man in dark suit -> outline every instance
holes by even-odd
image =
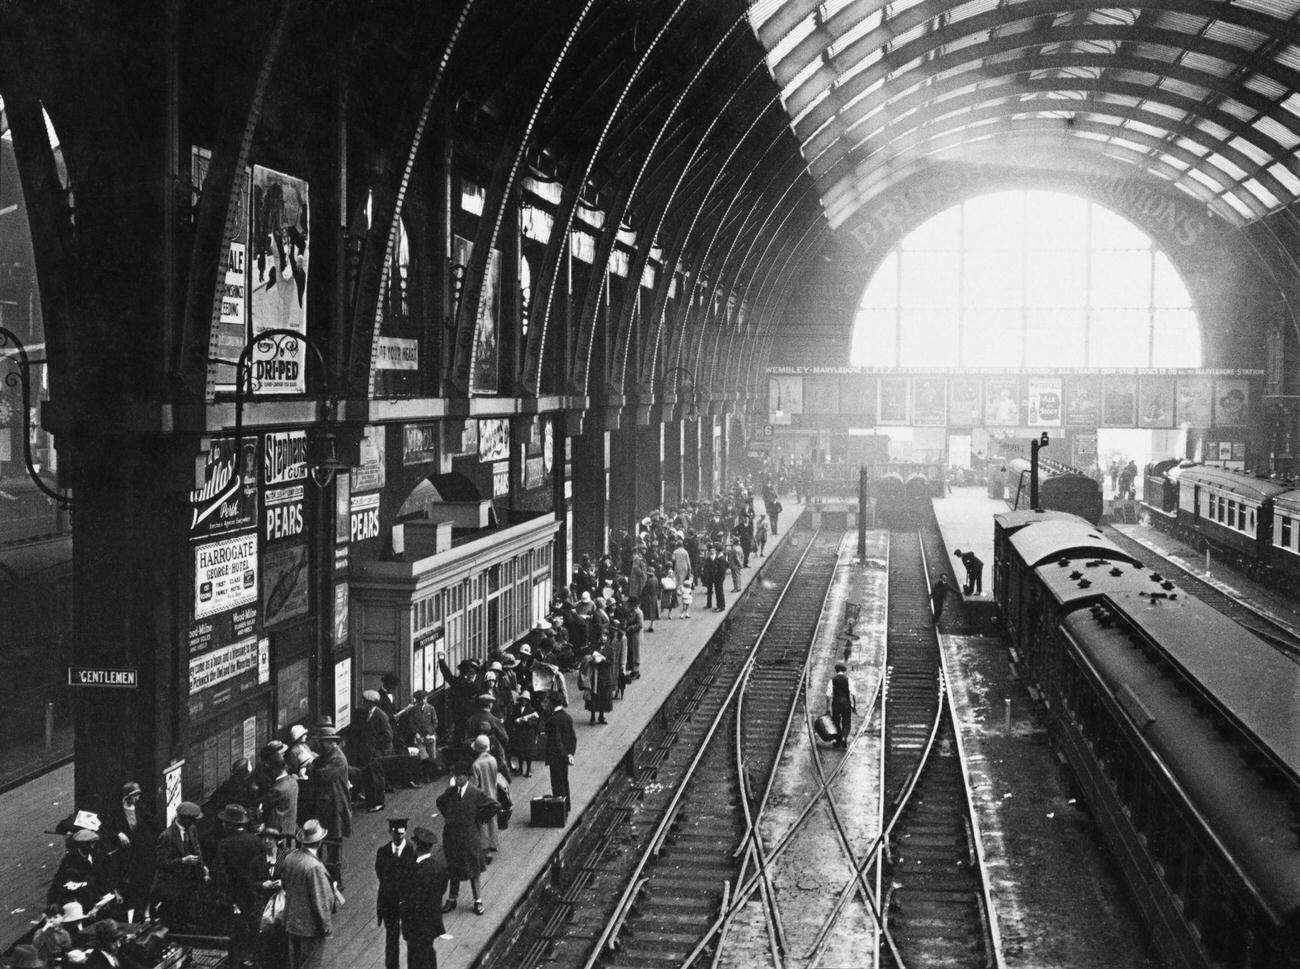
[[[184,801],[177,808],[175,820],[157,837],[155,855],[156,874],[152,893],[157,915],[171,930],[179,930],[191,924],[195,902],[202,886],[209,878],[198,836],[197,824],[203,813],[194,802]]]
[[[416,867],[416,849],[406,838],[408,818],[393,818],[389,820],[390,843],[382,846],[376,852],[375,867],[378,883],[376,910],[378,923],[386,928],[385,963],[386,969],[399,969],[400,943],[402,932],[402,901],[406,894],[409,881]]]
[[[572,807],[568,780],[568,767],[573,764],[576,751],[576,736],[572,719],[563,703],[557,703],[547,723],[545,759],[550,772],[552,795],[565,797],[566,807]]]
[[[362,788],[367,801],[367,810],[373,813],[384,809],[387,784],[381,759],[391,751],[393,738],[392,724],[381,708],[381,697],[377,690],[367,690],[362,693],[366,708],[365,716],[356,727],[356,762],[361,772]]]
[[[249,815],[243,805],[231,804],[222,809],[218,816],[223,833],[217,845],[212,878],[230,914],[230,930],[227,963],[233,969],[240,967],[254,954],[261,911],[259,882],[255,881],[257,864],[264,854],[258,836],[248,831]]]
[[[426,827],[417,827],[412,834],[416,847],[416,861],[401,901],[402,925],[408,948],[408,969],[438,969],[434,941],[445,932],[442,916],[442,897],[448,885],[448,874],[435,848],[436,836]]]

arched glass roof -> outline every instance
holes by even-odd
[[[1089,152],[1119,158],[1169,182],[1236,225],[1294,203],[1300,190],[1300,93],[1300,0],[1166,0],[1121,7],[1101,7],[1076,0],[896,0],[759,0],[750,6],[750,23],[768,53],[768,63],[832,228],[927,159],[951,158],[988,141]]]

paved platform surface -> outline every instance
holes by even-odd
[[[948,574],[959,588],[964,584],[966,572],[964,565],[952,552],[956,549],[974,552],[984,563],[982,595],[965,596],[966,600],[976,602],[992,602],[993,540],[993,516],[1007,512],[1009,508],[1005,500],[989,498],[984,485],[953,488],[947,497],[933,499],[933,505],[945,548],[949,555]]]
[[[576,761],[570,777],[573,806],[569,822],[571,827],[676,685],[677,681],[727,616],[706,610],[702,590],[696,591],[690,620],[658,620],[642,641],[642,675],[616,704],[607,725],[589,726],[576,686],[576,674],[570,674],[569,685],[578,743]],[[0,828],[5,846],[0,883],[0,947],[6,947],[39,917],[44,896],[63,851],[62,838],[43,833],[71,810],[72,769],[69,765],[0,796]],[[481,886],[487,912],[475,917],[468,882],[462,886],[460,907],[444,919],[450,939],[436,943],[440,969],[463,969],[472,965],[495,931],[559,845],[566,830],[528,827],[528,800],[549,791],[549,776],[544,764],[535,764],[531,778],[516,778],[511,791],[516,808],[509,830],[500,833],[498,858],[483,875]],[[334,936],[327,948],[325,966],[331,969],[379,969],[384,963],[384,930],[375,924],[374,851],[387,840],[387,817],[408,817],[412,827],[422,823],[441,835],[441,819],[434,815],[434,801],[450,783],[445,778],[427,786],[390,794],[383,813],[360,813],[354,816],[354,833],[343,849],[346,904],[336,917]],[[782,530],[767,545],[785,541],[804,507],[783,496]],[[751,567],[742,573],[742,587],[747,586],[766,559],[751,557]],[[728,612],[735,606],[730,580],[725,585]]]

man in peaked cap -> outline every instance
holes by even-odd
[[[435,940],[445,932],[442,914],[442,897],[448,885],[448,872],[435,848],[437,838],[427,827],[416,827],[411,835],[415,844],[416,861],[401,902],[403,933],[407,939],[408,969],[436,969],[437,961],[434,946]]]
[[[378,848],[375,859],[375,870],[378,880],[376,912],[378,922],[386,930],[385,953],[385,969],[399,969],[400,943],[402,932],[402,901],[408,889],[408,884],[415,870],[417,851],[407,838],[408,818],[389,818],[390,842]]]

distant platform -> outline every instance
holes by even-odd
[[[932,501],[945,549],[949,556],[948,573],[958,587],[964,586],[966,572],[965,567],[954,553],[956,549],[973,552],[984,562],[982,594],[963,596],[968,603],[992,603],[993,545],[994,516],[1008,511],[1006,500],[989,498],[985,485],[953,487],[949,495]]]

